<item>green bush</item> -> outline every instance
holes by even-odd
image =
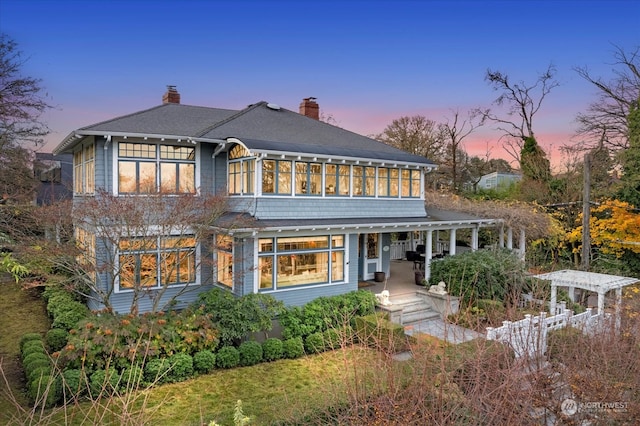
[[[524,265],[515,254],[508,250],[479,250],[472,252],[467,252],[447,257],[431,264],[431,272],[430,283],[432,284],[444,281],[447,286],[447,290],[451,295],[460,297],[464,303],[468,304],[478,299],[488,299],[506,301],[507,297],[516,297],[526,284],[527,277]]]
[[[340,348],[342,343],[342,337],[341,332],[335,329],[328,329],[323,333],[324,345],[324,350],[332,350]],[[351,334],[351,328],[347,328],[343,331],[349,334],[345,336],[345,340],[347,340]]]
[[[270,331],[272,327],[272,322],[278,315],[284,306],[283,302],[277,301],[272,295],[251,293],[241,297],[237,297],[230,292],[218,288],[214,288],[206,293],[200,293],[198,303],[206,313],[210,314],[219,331],[222,344],[228,346],[236,343],[253,333]]]
[[[154,383],[161,384],[169,381],[169,371],[171,367],[169,360],[166,358],[156,358],[148,360],[145,364],[144,369],[144,377],[147,383]]]
[[[67,401],[81,397],[87,393],[89,384],[88,379],[82,369],[70,369],[63,371],[62,375],[64,390],[64,396]]]
[[[344,294],[328,297],[320,297],[308,303],[303,308],[295,307],[287,308],[281,314],[279,318],[280,323],[283,328],[283,337],[287,339],[298,336],[305,338],[312,333],[323,332],[329,329],[339,329],[354,325],[354,319],[359,316],[371,314],[375,311],[375,296],[372,292],[359,290]]]
[[[21,338],[19,342],[20,351],[22,351],[26,343],[34,341],[43,343],[43,338],[41,334],[37,333],[25,333]]]
[[[51,408],[61,400],[62,392],[62,387],[60,377],[56,377],[49,375],[43,375],[37,380],[31,381],[28,386],[28,393],[30,398],[35,402],[37,406],[43,406],[46,408]]]
[[[43,360],[50,364],[52,362],[51,361],[47,354],[43,352],[35,352],[28,355],[24,358],[23,357],[22,363],[25,370],[28,369],[31,363],[36,360]]]
[[[32,341],[25,344],[21,352],[21,353],[23,359],[30,355],[35,353],[42,354],[46,355],[48,353],[44,347],[44,343],[40,341]]]
[[[408,349],[408,337],[405,333],[402,325],[394,323],[388,320],[384,314],[374,314],[356,318],[356,332],[360,341],[386,352],[395,353],[404,351]]]
[[[28,365],[28,367],[24,368],[25,377],[29,378],[31,374],[31,372],[41,368],[45,368],[51,371],[52,367],[52,366],[49,360],[39,359],[38,359],[31,361]]]
[[[170,367],[169,371],[168,376],[170,382],[180,382],[188,379],[192,377],[194,372],[193,363],[193,358],[189,354],[183,353],[178,353],[168,358],[169,363]]]
[[[255,341],[246,341],[241,344],[238,349],[239,355],[239,364],[242,366],[249,366],[257,364],[261,362],[263,358],[263,354],[262,345]]]
[[[316,332],[307,336],[304,341],[305,343],[305,347],[306,353],[313,354],[319,353],[324,351],[325,349],[324,335],[323,332]]]
[[[193,357],[193,363],[194,369],[197,373],[201,374],[205,374],[209,373],[215,369],[216,355],[212,351],[208,350],[204,350],[196,353]]]
[[[89,315],[90,312],[86,306],[80,302],[72,301],[64,306],[65,310],[60,310],[59,313],[54,316],[52,323],[52,328],[59,328],[67,331],[77,327],[78,323]]]
[[[46,333],[45,338],[48,347],[51,352],[56,352],[60,350],[65,347],[69,335],[68,331],[62,329],[56,328],[52,328]]]
[[[47,376],[51,375],[52,371],[51,365],[44,365],[40,366],[35,366],[28,371],[24,371],[27,378],[27,382],[30,383],[36,381],[40,381],[43,376]]]
[[[304,345],[302,337],[293,337],[295,338],[288,339],[283,341],[283,354],[284,358],[291,359],[302,357],[304,354]]]
[[[216,358],[216,366],[225,369],[234,368],[238,366],[240,361],[240,356],[238,351],[235,347],[231,346],[224,346],[217,351]]]
[[[113,395],[117,390],[120,380],[120,376],[116,370],[112,368],[107,370],[103,369],[99,369],[93,372],[90,377],[90,382],[91,398],[95,399],[99,396]]]
[[[119,389],[122,391],[127,391],[136,390],[143,384],[144,376],[144,372],[142,368],[136,365],[135,365],[124,368],[122,371],[120,377]]]
[[[276,338],[269,338],[262,344],[263,352],[263,356],[266,361],[273,361],[281,359],[283,356],[283,344],[281,340]]]

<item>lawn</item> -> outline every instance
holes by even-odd
[[[35,289],[23,290],[20,285],[15,283],[8,274],[0,274],[0,365],[4,378],[0,378],[0,423],[6,423],[15,412],[15,407],[8,397],[7,384],[21,404],[26,402],[22,395],[22,389],[24,385],[23,373],[19,360],[19,341],[22,335],[29,332],[39,332],[44,334],[49,328],[49,319],[46,312],[44,303]]]

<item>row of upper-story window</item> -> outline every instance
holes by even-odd
[[[258,191],[263,195],[299,196],[362,197],[396,197],[417,198],[421,197],[421,170],[393,167],[369,166],[354,164],[338,164],[327,162],[307,161],[283,159],[263,159],[259,161],[251,157],[243,157],[234,152],[235,148],[230,152],[228,167],[228,189],[230,195],[253,195]],[[257,170],[256,164],[262,164]],[[259,186],[256,190],[257,182]]]
[[[421,170],[415,169],[348,164],[341,164],[279,159],[263,159],[259,162],[253,157],[241,156],[249,152],[238,144],[229,154],[228,171],[228,190],[230,195],[251,195],[260,194],[285,196],[386,197],[420,198],[421,194]],[[117,188],[119,194],[180,193],[195,193],[196,176],[195,147],[129,142],[118,142],[117,147]],[[74,153],[74,193],[79,194],[90,194],[95,192],[95,144],[89,144]],[[261,164],[260,170],[256,170],[256,164]]]

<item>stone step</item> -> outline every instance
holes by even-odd
[[[440,317],[439,313],[436,312],[428,308],[425,309],[409,311],[409,312],[403,310],[402,317],[402,325],[408,325],[423,321],[427,321],[432,319],[436,319]]]

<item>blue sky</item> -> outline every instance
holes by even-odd
[[[488,68],[504,71],[514,80],[532,81],[552,63],[556,66],[561,85],[550,94],[534,123],[536,134],[556,165],[560,160],[557,147],[573,141],[576,114],[586,108],[596,92],[572,70],[577,66],[588,66],[595,75],[610,76],[614,45],[630,50],[640,46],[640,0],[580,1],[541,0],[535,1],[384,1],[380,0],[302,1],[203,1],[133,0],[89,1],[1,0],[0,5],[0,30],[14,39],[27,58],[23,73],[41,79],[54,109],[44,117],[52,131],[44,150],[49,151],[73,129],[160,104],[166,85],[176,85],[184,104],[238,109],[264,99],[295,111],[303,97],[316,96],[323,114],[331,116],[339,126],[366,135],[379,133],[396,117],[419,114],[443,122],[453,108],[464,112],[475,107],[488,107],[497,96],[483,79]],[[504,157],[497,141],[499,135],[489,125],[469,138],[465,148],[473,155],[483,155],[489,146],[492,157]]]

